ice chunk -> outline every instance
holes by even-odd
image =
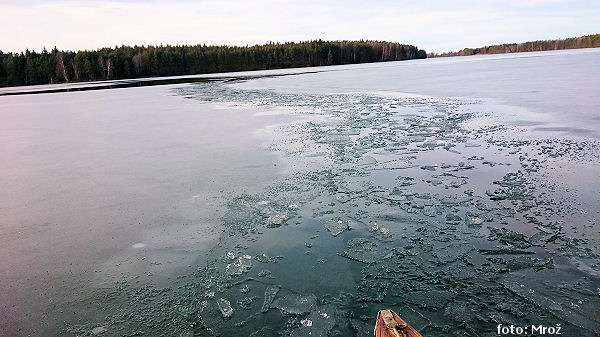
[[[465,217],[465,223],[470,226],[481,226],[483,223],[483,219],[479,216],[481,215],[470,212],[466,212]]]
[[[348,222],[343,220],[339,218],[334,218],[336,219],[332,219],[324,224],[324,226],[334,237],[340,234],[346,230],[348,229]]]
[[[260,262],[265,263],[276,263],[280,261],[285,257],[281,256],[276,256],[270,257],[268,256],[264,253],[261,254],[256,256],[255,255],[254,259]]]
[[[231,263],[227,265],[226,269],[226,273],[231,276],[236,275],[240,275],[246,272],[251,268],[252,264],[252,259],[250,255],[244,255],[240,257],[239,257]]]
[[[445,218],[446,222],[446,223],[453,224],[457,224],[462,220],[461,217],[455,214],[454,214],[448,213]]]
[[[376,159],[370,156],[365,156],[360,159],[357,164],[360,165],[365,165],[365,166],[377,164],[378,163]]]
[[[99,326],[101,327],[96,327],[91,330],[91,334],[95,335],[99,335],[107,331],[109,331],[103,326]]]
[[[333,305],[328,305],[319,310],[313,311],[308,315],[308,317],[300,321],[301,324],[291,332],[290,336],[295,337],[326,337],[335,324],[335,320],[331,317],[330,313],[333,313],[334,309]]]
[[[267,269],[264,269],[262,270],[258,273],[259,278],[260,277],[271,277],[272,272],[271,271]]]
[[[339,253],[340,256],[344,257],[361,262],[366,263],[373,263],[379,260],[382,255],[378,245],[376,243],[372,242],[365,238],[355,238],[348,241],[347,245],[347,249]]]
[[[297,294],[292,293],[278,298],[272,303],[271,307],[279,309],[284,313],[293,314],[301,314],[305,313],[310,312],[316,309],[317,299],[315,295],[311,294],[307,295]]]
[[[538,272],[544,269],[552,269],[554,268],[554,264],[553,259],[552,257],[549,258],[544,260],[537,263],[533,266],[534,271]]]
[[[206,300],[202,300],[199,305],[198,312],[201,313],[202,313],[207,306],[208,305],[208,301]]]
[[[233,309],[231,306],[230,301],[227,300],[222,298],[218,298],[217,303],[218,307],[223,317],[226,318],[231,317],[233,313]]]
[[[478,251],[483,255],[522,255],[535,254],[535,252],[519,250],[511,249],[479,249]]]
[[[444,141],[440,140],[428,140],[417,146],[430,149],[434,149],[434,148],[446,145],[446,144]]]
[[[305,319],[300,321],[300,323],[303,325],[301,326],[311,327],[312,325],[312,321],[308,319]]]
[[[532,246],[527,237],[523,234],[504,228],[499,228],[489,227],[490,234],[489,239],[493,241],[496,240],[503,244],[512,246],[516,248],[524,249]]]
[[[432,256],[436,259],[431,261],[438,265],[444,265],[466,256],[472,251],[475,250],[473,246],[465,242],[453,244],[446,246],[442,249],[438,249],[432,252]]]
[[[540,261],[537,259],[524,256],[518,256],[517,258],[507,259],[502,258],[498,257],[488,257],[486,260],[496,265],[497,265],[499,271],[504,271],[504,272],[521,270],[526,269],[533,267],[536,262]],[[502,268],[503,264],[506,268]]]
[[[414,179],[415,178],[409,177],[400,176],[395,179],[399,185],[399,187],[405,187],[410,186],[415,184]]]
[[[273,285],[269,286],[265,289],[263,307],[262,305],[261,312],[266,313],[269,309],[271,304],[275,298],[281,287],[280,285]]]
[[[250,310],[252,306],[254,301],[258,298],[257,296],[253,296],[251,297],[246,297],[242,299],[237,301],[238,306],[245,310]]]
[[[436,171],[437,165],[424,165],[420,167],[421,169],[426,170],[432,171]]]
[[[270,258],[264,253],[263,253],[256,256],[255,257],[256,260],[263,263],[267,263],[270,262]]]
[[[285,223],[287,219],[287,216],[279,214],[274,214],[270,216],[269,215],[268,222],[269,222],[268,226],[273,227],[278,227]]]
[[[364,279],[357,288],[357,292],[359,295],[359,300],[365,302],[382,302],[386,294],[387,290],[389,286],[389,281],[385,280],[378,280]]]

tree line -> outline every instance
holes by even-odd
[[[11,86],[134,78],[200,74],[222,72],[260,70],[373,62],[405,60],[419,58],[426,58],[426,52],[416,46],[382,41],[331,41],[315,40],[298,43],[271,43],[246,47],[232,46],[181,45],[177,46],[123,46],[92,51],[59,51],[56,47],[50,51],[44,48],[41,52],[29,51],[18,53],[4,53],[0,50],[0,86]]]
[[[600,34],[594,34],[573,38],[550,40],[529,41],[529,42],[494,45],[475,48],[464,48],[463,50],[455,52],[448,52],[440,54],[430,53],[428,57],[462,56],[482,54],[496,54],[505,53],[526,52],[571,49],[588,48],[600,47]]]

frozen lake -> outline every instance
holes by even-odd
[[[75,92],[47,93],[0,97],[0,331],[0,335],[132,335],[371,336],[377,310],[392,308],[426,336],[495,336],[498,324],[560,326],[564,336],[597,336],[600,329],[600,49],[566,51],[433,59],[226,75],[208,82],[205,75],[190,79],[193,83]]]

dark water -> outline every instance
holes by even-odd
[[[272,78],[131,89],[0,98],[2,178],[0,235],[2,247],[0,331],[8,335],[116,335],[371,336],[376,311],[391,307],[426,336],[497,336],[497,325],[561,327],[562,336],[596,336],[600,331],[600,179],[598,50],[430,60],[324,68],[326,72]]]

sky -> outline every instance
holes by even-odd
[[[51,49],[55,46],[61,50],[91,50],[119,45],[181,44],[251,45],[272,42],[302,41],[314,39],[337,40],[356,40],[363,39],[392,41],[415,45],[430,52],[456,51],[468,47],[476,47],[500,43],[563,38],[600,33],[600,0],[482,0],[478,1],[450,0],[395,0],[369,1],[347,0],[343,1],[307,0],[274,1],[270,0],[174,0],[170,1],[148,0],[0,0],[0,50],[6,52]]]

